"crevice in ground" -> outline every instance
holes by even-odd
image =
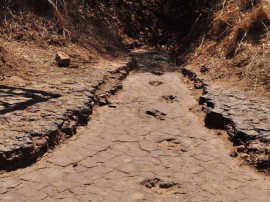
[[[269,137],[270,127],[269,121],[270,113],[268,109],[269,103],[267,100],[252,98],[248,98],[240,91],[233,89],[228,89],[214,88],[204,80],[200,78],[197,74],[187,67],[182,67],[182,74],[193,82],[194,89],[201,89],[202,92],[198,102],[202,106],[202,110],[205,114],[205,126],[211,129],[221,129],[226,131],[229,139],[236,150],[230,153],[230,157],[239,157],[244,160],[249,164],[254,166],[258,171],[270,173],[270,161],[269,163],[270,152],[269,145],[270,141]]]
[[[28,166],[37,161],[38,158],[40,157],[50,149],[52,149],[56,146],[75,134],[78,126],[82,126],[87,124],[90,116],[91,115],[95,105],[103,106],[104,104],[103,100],[107,101],[110,96],[115,94],[118,91],[122,89],[121,83],[120,82],[125,79],[131,69],[133,69],[136,65],[136,61],[132,59],[125,65],[120,67],[113,71],[109,72],[111,76],[103,78],[104,80],[96,84],[93,89],[89,92],[87,92],[88,96],[86,102],[88,108],[83,108],[73,109],[69,110],[66,115],[59,120],[58,124],[55,129],[51,129],[47,130],[41,134],[38,130],[33,130],[30,137],[29,141],[18,147],[7,150],[7,149],[0,151],[0,169],[10,171],[16,169],[20,167],[24,167]]]

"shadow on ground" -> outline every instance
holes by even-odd
[[[49,92],[38,90],[28,89],[16,87],[1,85],[0,86],[0,115],[2,115],[18,110],[23,110],[32,105],[37,104],[35,103],[45,102],[51,99],[56,98],[58,98],[62,95],[58,94],[48,93]]]
[[[167,53],[164,50],[164,52],[152,50],[148,51],[142,50],[138,49],[140,50],[133,50],[129,56],[133,57],[137,59],[138,67],[133,71],[138,72],[151,72],[155,74],[160,74],[166,72],[179,72],[181,67],[177,67],[174,62],[172,57]]]

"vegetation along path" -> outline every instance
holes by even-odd
[[[196,102],[185,85],[181,83],[180,77],[177,72],[169,71],[166,56],[152,52],[137,51],[138,68],[123,82],[123,90],[111,99],[112,104],[96,109],[88,126],[80,130],[79,134],[32,166],[24,169],[2,174],[0,184],[1,201],[270,201],[270,183],[261,176],[251,171],[244,170],[228,155],[229,151],[224,146],[224,142],[206,129],[196,115],[189,110]]]

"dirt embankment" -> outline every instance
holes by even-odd
[[[216,1],[196,0],[169,0],[163,1],[159,0],[149,1],[118,0],[110,2],[103,0],[99,1],[57,0],[43,0],[35,1],[31,0],[21,1],[17,0],[13,1],[1,0],[0,12],[1,44],[5,59],[1,64],[1,74],[14,74],[22,71],[23,67],[27,68],[30,65],[44,66],[44,59],[47,65],[51,63],[55,51],[62,49],[70,54],[75,60],[84,62],[92,60],[101,54],[116,57],[126,52],[126,48],[141,46],[147,44],[165,47],[172,52],[173,56],[178,58],[177,63],[180,64],[187,61],[193,69],[199,70],[203,65],[208,66],[211,70],[209,78],[216,81],[226,82],[233,86],[237,83],[241,88],[247,91],[268,93],[270,86],[269,63],[267,59],[270,52],[268,41],[270,3],[259,0]],[[24,54],[25,49],[32,49],[33,53]],[[21,69],[17,69],[18,65],[11,65],[18,61]],[[39,57],[37,49],[42,50]]]
[[[126,47],[134,47],[146,44],[165,44],[164,38],[168,42],[170,38],[166,31],[165,20],[170,21],[167,14],[171,9],[171,5],[170,1],[163,2],[159,0],[151,1],[139,1],[121,0],[109,2],[104,0],[98,1],[58,0],[42,0],[36,1],[30,0],[22,1],[16,0],[12,1],[6,0],[0,0],[0,32],[1,58],[2,62],[0,65],[1,76],[27,75],[28,72],[38,67],[48,68],[53,65],[54,54],[59,50],[67,52],[71,57],[76,66],[90,63],[97,60],[100,56],[108,59],[118,57],[127,53]]]
[[[270,5],[268,2],[259,0],[248,0],[226,1],[217,0],[213,1],[201,0],[178,0],[174,1],[170,0],[162,1],[157,0],[153,1],[120,1],[110,4],[110,8],[107,15],[113,16],[114,22],[123,35],[136,40],[131,42],[132,47],[137,45],[148,44],[166,48],[172,53],[172,57],[178,58],[176,62],[179,64],[183,63],[187,64],[197,72],[205,65],[209,70],[208,79],[218,83],[227,87],[233,87],[237,86],[249,96],[256,96],[269,97],[270,80],[268,56],[270,52],[270,48],[268,43],[270,22],[269,18],[270,10]],[[128,12],[120,12],[124,10]]]
[[[269,28],[270,22],[269,18],[270,10],[270,6],[269,2],[257,0],[239,0],[235,1],[223,1],[210,8],[207,12],[209,14],[205,19],[198,18],[193,27],[195,33],[198,33],[197,38],[193,38],[193,43],[189,43],[188,49],[183,57],[191,68],[198,72],[206,66],[209,71],[206,78],[226,87],[237,87],[244,91],[250,96],[255,97],[260,96],[265,97],[269,97],[270,81],[269,65],[268,56],[270,52],[269,42]],[[204,30],[199,25],[200,23],[204,25]],[[188,46],[180,46],[179,50]],[[192,36],[192,31],[189,36]]]
[[[12,1],[0,0],[0,28],[1,56],[0,71],[2,76],[26,75],[28,71],[40,67],[47,68],[53,65],[54,54],[59,50],[67,52],[71,57],[75,65],[89,64],[91,62],[98,60],[99,55],[106,57],[115,57],[123,55],[126,49],[122,42],[122,38],[112,24],[105,20],[105,14],[99,11],[105,8],[103,4],[94,2],[88,3],[81,1],[51,1],[43,0],[35,1],[31,0],[21,1]]]

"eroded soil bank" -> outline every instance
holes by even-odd
[[[197,103],[185,85],[181,83],[180,73],[174,71],[171,67],[166,56],[152,52],[138,51],[135,55],[138,61],[138,67],[123,83],[123,90],[110,100],[111,104],[96,109],[89,125],[79,131],[78,135],[31,167],[2,175],[0,182],[1,201],[124,201],[240,201],[269,201],[270,183],[261,176],[238,166],[236,162],[229,156],[229,152],[225,147],[223,141],[207,130],[196,115],[192,113],[189,109]]]

